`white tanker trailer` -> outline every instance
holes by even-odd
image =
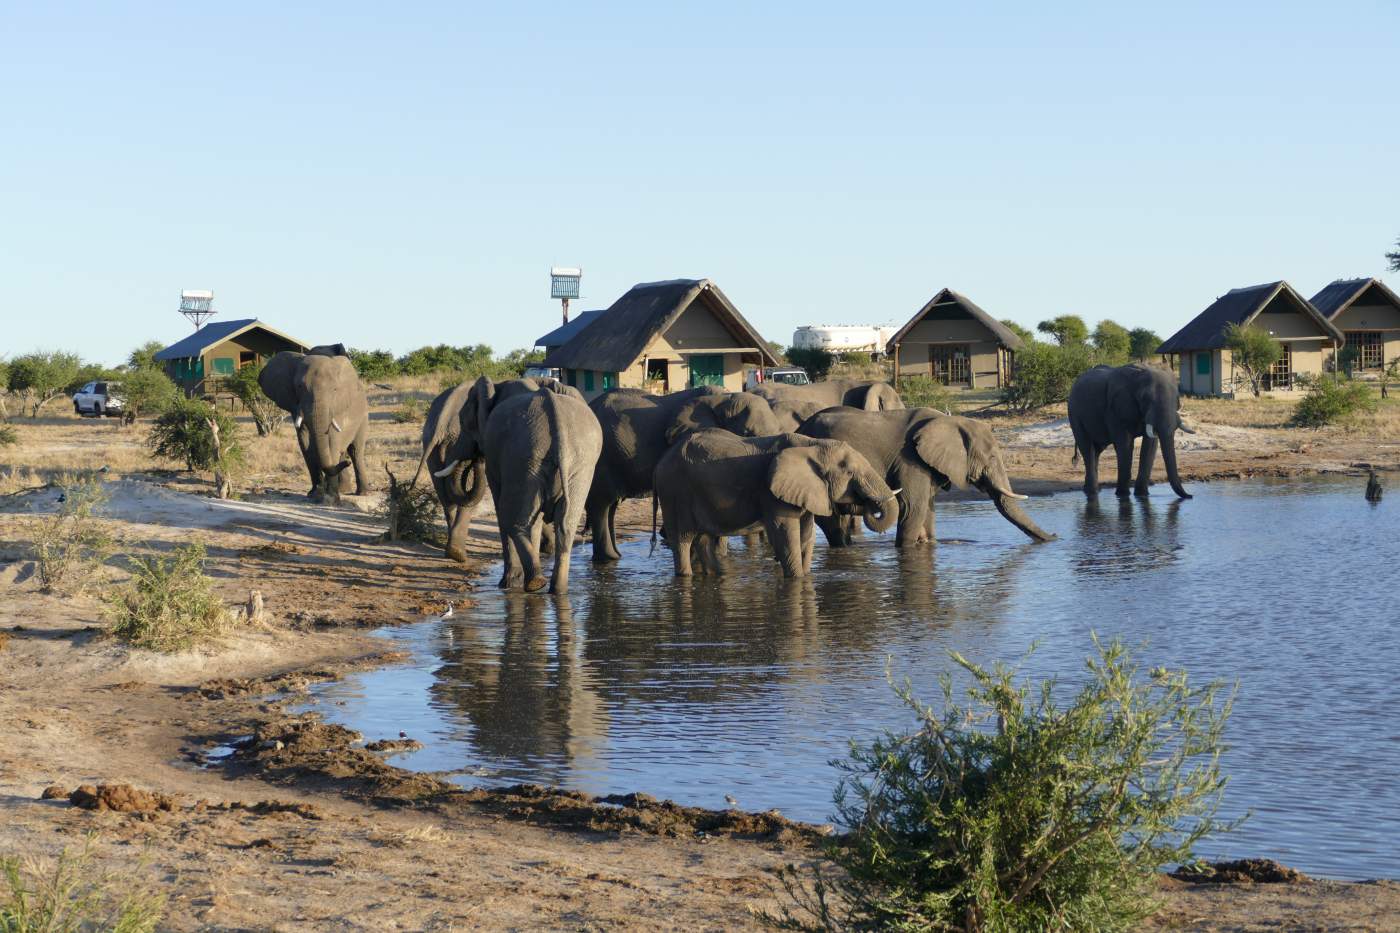
[[[883,356],[887,344],[898,328],[893,325],[808,325],[800,327],[794,332],[792,346],[802,349],[821,349],[832,353],[865,352]]]

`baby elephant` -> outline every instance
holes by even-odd
[[[744,439],[726,431],[710,429],[697,432],[670,449],[655,467],[654,504],[660,504],[667,541],[672,547],[676,576],[689,576],[692,571],[692,546],[697,547],[704,570],[722,572],[714,546],[721,537],[762,527],[786,578],[805,576],[810,570],[814,537],[814,515],[828,516],[838,509],[856,507],[873,516],[896,508],[895,494],[865,458],[844,442],[786,434]]]

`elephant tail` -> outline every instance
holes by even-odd
[[[1074,447],[1071,462],[1071,466],[1076,466],[1080,461],[1080,452],[1077,443]]]

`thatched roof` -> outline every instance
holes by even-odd
[[[239,336],[253,329],[259,329],[285,342],[288,349],[305,352],[309,346],[255,319],[241,319],[208,323],[190,335],[156,353],[153,359],[161,361],[200,357],[211,348],[225,341]]]
[[[1335,320],[1338,315],[1356,302],[1363,294],[1372,289],[1396,309],[1400,311],[1400,298],[1379,279],[1362,277],[1353,279],[1338,279],[1329,284],[1310,299],[1311,303],[1329,320]]]
[[[1224,346],[1226,327],[1231,324],[1245,326],[1275,300],[1282,300],[1315,322],[1322,333],[1340,344],[1344,341],[1341,334],[1322,313],[1285,281],[1281,280],[1254,286],[1233,289],[1218,299],[1157,348],[1157,354],[1164,354],[1216,349]]]
[[[937,307],[952,305],[991,331],[998,341],[1004,346],[1013,350],[1021,349],[1022,340],[1012,331],[965,296],[948,288],[943,288],[920,309],[889,341],[886,347],[887,354],[893,354],[896,347],[913,328]]]
[[[759,333],[747,322],[724,294],[708,279],[679,279],[636,285],[564,345],[548,354],[543,366],[616,372],[627,369],[640,358],[655,338],[665,332],[696,300],[702,302],[742,346],[757,348],[765,366],[776,366],[779,362]]]
[[[570,321],[536,339],[534,346],[545,347],[556,347],[564,345],[605,312],[601,309],[585,311],[577,315]]]

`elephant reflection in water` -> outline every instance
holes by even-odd
[[[1097,497],[1086,498],[1078,519],[1078,529],[1070,562],[1073,573],[1088,577],[1112,577],[1136,574],[1173,564],[1180,559],[1179,514],[1183,499],[1173,499],[1163,507],[1145,499],[1119,499],[1102,506]]]
[[[471,742],[482,760],[498,759],[509,766],[525,766],[536,774],[531,780],[560,783],[568,770],[591,771],[607,740],[609,720],[605,705],[584,666],[572,606],[566,596],[543,597],[504,592],[506,617],[499,630],[502,641],[496,646],[481,637],[482,630],[464,621],[453,626],[451,641],[438,652],[443,663],[430,690],[437,705],[461,711],[472,726]]]

